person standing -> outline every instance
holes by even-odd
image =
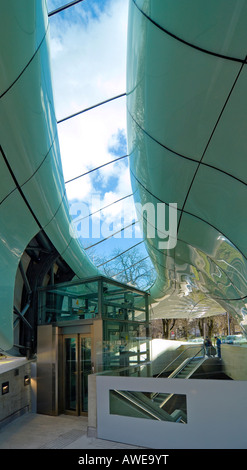
[[[207,335],[204,342],[206,356],[210,357],[211,355],[211,348],[212,344],[211,341]]]
[[[222,359],[221,358],[221,342],[220,338],[216,336],[215,338],[216,340],[217,354],[218,358]]]

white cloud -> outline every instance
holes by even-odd
[[[112,135],[116,133],[119,127],[125,129],[125,98],[121,103],[116,101],[103,106],[60,124],[58,128],[60,145],[64,171],[65,181],[69,180],[88,171],[112,160],[117,157],[109,153],[109,147]],[[77,191],[81,184],[84,184],[84,180],[91,181],[91,177],[87,176],[80,179],[80,185],[78,181],[67,184],[68,195],[70,199],[84,197],[84,194],[80,195]],[[116,169],[114,165],[108,165],[101,170],[100,174],[103,176],[111,176]],[[118,172],[118,176],[122,175]]]
[[[128,0],[108,0],[107,9],[96,16],[89,17],[89,10],[84,9],[86,1],[70,9],[74,14],[62,13],[50,18],[50,26],[52,69],[56,114],[58,120],[110,98],[126,92],[127,19],[128,13]],[[60,146],[65,182],[73,178],[116,158],[116,153],[110,150],[118,145],[119,131],[123,130],[126,134],[126,101],[124,97],[79,115],[62,123],[58,124]],[[82,201],[91,207],[92,197],[100,189],[101,207],[104,207],[127,195],[132,193],[129,170],[126,159],[107,166],[99,170],[65,185],[69,201],[76,200]],[[133,199],[129,198],[122,202],[112,205],[100,213],[101,218],[109,228],[114,221],[114,230],[122,227],[124,213],[124,225],[128,224],[133,221],[135,214]],[[55,0],[48,0],[49,11],[59,6],[59,2]],[[94,0],[90,0],[90,6],[94,4]],[[110,186],[112,180],[115,185]],[[99,217],[98,213],[95,218]]]
[[[77,6],[78,12],[73,21],[60,18],[59,13],[52,24],[53,16],[50,20],[51,30],[53,72],[55,87],[55,94],[57,117],[60,118],[77,111],[81,107],[86,107],[96,102],[124,91],[126,87],[126,48],[127,26],[127,0],[112,0],[109,4],[109,8],[97,18],[91,18],[88,24],[84,24],[79,13],[83,11],[83,3]]]
[[[107,10],[96,17],[91,17],[87,24],[83,21],[85,17],[83,4],[73,7],[74,11],[72,17],[58,14],[50,18],[50,25],[52,68],[56,114],[58,120],[104,100],[125,92],[126,88],[126,49],[128,0],[113,0],[109,2]],[[58,125],[60,146],[64,172],[65,181],[85,172],[89,169],[96,167],[114,158],[109,152],[109,146],[114,135],[121,129],[126,129],[126,105],[125,98],[121,98]],[[69,199],[78,198],[84,198],[88,192],[93,191],[91,177],[84,178],[67,185],[67,192]],[[108,166],[104,173],[110,175],[113,170]],[[57,6],[55,2],[51,2],[49,8]]]

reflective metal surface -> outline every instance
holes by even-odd
[[[0,57],[0,172],[1,176],[0,195],[0,289],[1,306],[0,347],[7,350],[13,345],[13,303],[16,272],[21,256],[29,242],[41,229],[46,233],[53,245],[72,269],[77,277],[96,275],[97,271],[70,232],[70,221],[69,210],[63,177],[57,133],[57,128],[53,97],[49,51],[49,28],[46,4],[45,0],[11,0],[7,2],[1,0],[0,35],[1,46]]]
[[[146,237],[147,248],[157,272],[157,281],[151,289],[154,318],[165,317],[191,317],[213,315],[226,311],[232,314],[243,328],[247,328],[246,313],[247,297],[246,270],[247,242],[246,199],[246,131],[245,126],[247,115],[245,99],[246,73],[245,56],[247,3],[238,1],[220,2],[208,1],[169,2],[145,0],[130,0],[129,9],[127,91],[128,123],[128,142],[132,182],[135,201],[142,204],[177,203],[178,212],[177,243],[174,249],[160,249],[158,227],[155,238]]]

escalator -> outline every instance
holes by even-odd
[[[158,402],[152,400],[150,393],[129,391],[111,390],[110,397],[110,413],[125,416],[150,419],[161,421],[177,422],[186,423],[187,421],[187,415],[186,410],[174,409],[170,409],[170,413],[160,407]],[[160,394],[160,398],[164,398],[166,394]]]
[[[194,357],[188,358],[184,361],[170,374],[168,378],[178,378],[189,379],[196,371],[207,359],[207,357],[203,356],[196,356]]]
[[[120,390],[111,390],[110,395],[110,413],[118,415],[127,416],[173,422],[187,423],[187,402],[186,395],[170,393],[167,394],[158,392],[154,393]],[[198,373],[200,376],[203,366],[208,371],[213,369],[220,359],[214,357],[210,358],[204,355],[204,348],[199,349],[190,346],[180,354],[164,369],[155,377],[186,379],[197,377]],[[185,354],[187,357],[191,353],[191,357],[184,358]],[[211,363],[207,366],[207,362]],[[167,375],[167,369],[169,372]]]
[[[169,378],[189,379],[199,368],[207,359],[205,356],[194,356],[184,360],[168,377]],[[160,393],[154,393],[151,397],[153,403],[157,404],[158,407],[168,412],[171,406],[174,408],[174,398],[178,396],[173,394],[167,394],[164,399],[164,394]]]

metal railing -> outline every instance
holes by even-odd
[[[181,363],[180,364],[168,377],[169,378],[175,378],[190,362],[198,356],[198,354],[202,352],[203,354],[202,358],[203,357],[205,356],[204,351],[204,346],[202,346],[197,353],[190,357],[186,360]],[[156,377],[157,378],[161,376],[166,370],[180,358],[189,350],[187,349],[194,349],[199,347],[197,346],[190,346],[187,348],[165,367]],[[162,408],[168,401],[173,395],[174,394],[171,394],[161,403],[160,408]],[[152,402],[159,394],[160,396],[160,391],[152,394],[151,395]]]
[[[174,378],[189,364],[194,360],[197,356],[203,358],[205,357],[204,353],[203,356],[199,356],[198,355],[199,353],[204,352],[204,347],[203,347],[193,356],[189,357],[183,362],[170,374],[168,378]]]
[[[181,357],[190,349],[196,349],[199,347],[197,346],[189,346],[173,360],[155,377],[158,378],[170,367]],[[198,355],[199,353],[203,352],[203,357],[204,355],[204,347],[203,345],[195,355],[190,357],[192,359]]]

